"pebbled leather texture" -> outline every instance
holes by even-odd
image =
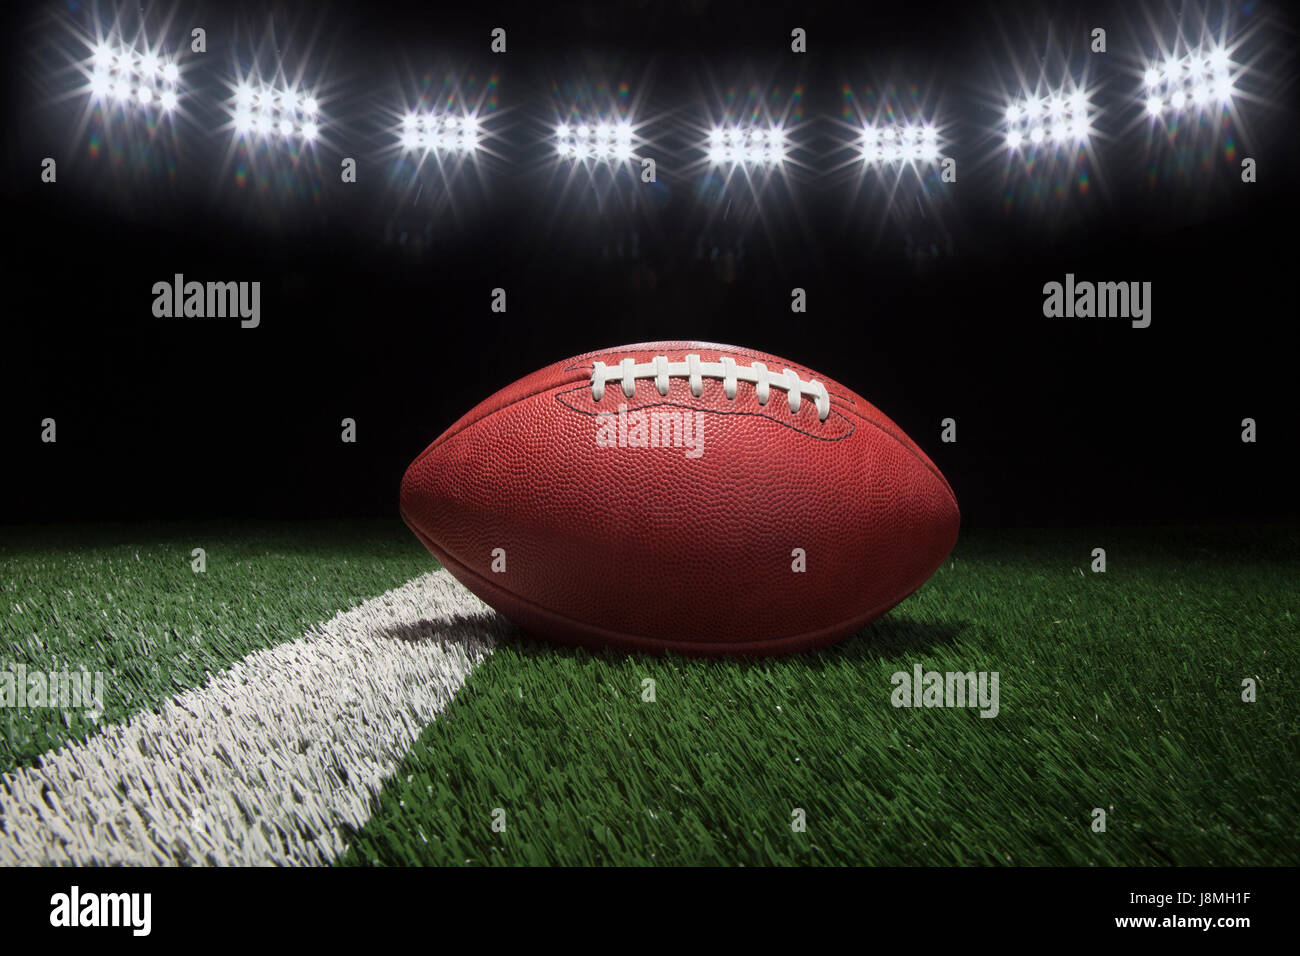
[[[401,515],[427,548],[469,589],[532,635],[562,643],[699,654],[765,654],[807,649],[841,640],[891,608],[922,584],[946,558],[958,538],[959,512],[952,490],[933,463],[893,422],[860,396],[802,366],[765,353],[709,343],[658,342],[601,350],[549,366],[492,395],[434,441],[408,468],[401,487]],[[807,397],[792,414],[785,391],[773,385],[763,406],[753,384],[741,382],[730,400],[720,379],[704,379],[697,398],[685,377],[670,379],[668,395],[661,395],[654,379],[637,379],[630,399],[616,380],[597,403],[590,387],[593,363],[648,362],[661,355],[678,362],[693,352],[709,363],[730,355],[742,367],[759,360],[777,374],[787,369],[825,384],[832,402],[825,422]],[[600,447],[597,432],[614,438],[621,404],[627,415],[672,412],[703,424],[698,457],[671,432],[660,447]],[[792,571],[794,548],[806,554],[806,571]],[[504,549],[505,571],[493,571],[493,550]]]

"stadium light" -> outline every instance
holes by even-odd
[[[1083,89],[1074,89],[1068,92],[1058,92],[1041,97],[1032,95],[1010,102],[1005,109],[1005,141],[1009,149],[1017,150],[1028,144],[1036,149],[1045,145],[1060,148],[1068,147],[1087,141],[1091,132],[1091,108],[1089,95]]]
[[[600,120],[592,122],[582,122],[575,125],[560,123],[555,127],[554,140],[557,154],[563,158],[609,162],[621,162],[629,160],[633,157],[634,136],[632,126],[624,120],[611,121]]]
[[[940,155],[938,133],[933,126],[926,124],[900,125],[866,126],[862,133],[860,147],[863,160],[870,165],[886,165],[937,161]]]
[[[716,165],[779,165],[784,161],[786,152],[786,133],[779,127],[739,127],[723,126],[712,129],[709,134],[707,153],[709,160]]]
[[[472,153],[479,147],[479,124],[476,117],[466,115],[429,113],[425,114],[408,113],[403,118],[398,136],[401,146],[408,151],[435,151]]]
[[[1233,67],[1228,52],[1219,46],[1191,53],[1184,57],[1170,56],[1157,65],[1150,65],[1143,73],[1143,98],[1147,114],[1155,118],[1167,112],[1179,113],[1205,110],[1224,106],[1234,95]]]
[[[239,136],[256,135],[264,138],[277,135],[285,139],[301,138],[305,142],[313,141],[319,136],[320,122],[318,115],[318,104],[314,97],[306,96],[294,89],[276,89],[272,87],[241,83],[234,89],[233,104],[230,110],[235,131]]]
[[[89,91],[94,100],[104,102],[114,102],[125,109],[128,104],[134,104],[147,113],[156,107],[167,113],[175,109],[179,101],[179,70],[176,64],[166,60],[153,50],[147,49],[140,51],[103,42],[91,48]]]

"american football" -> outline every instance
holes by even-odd
[[[401,516],[431,553],[470,590],[532,636],[567,644],[699,655],[761,655],[806,650],[842,640],[897,605],[930,577],[955,546],[960,518],[954,493],[932,461],[896,424],[852,390],[791,361],[746,348],[668,340],[601,350],[551,365],[490,396],[441,435],[408,467],[401,485]]]
[[[941,0],[936,4],[671,0],[468,3],[282,0],[0,2],[8,112],[3,147],[7,321],[0,323],[0,873],[3,939],[15,954],[46,946],[49,932],[242,943],[252,926],[278,949],[442,943],[536,936],[562,912],[591,939],[625,933],[630,909],[656,930],[679,896],[591,893],[597,868],[854,867],[855,906],[814,910],[884,947],[934,923],[1110,946],[1127,929],[1262,931],[1288,925],[1284,871],[1300,862],[1300,495],[1296,494],[1295,328],[1276,307],[1295,298],[1300,201],[1298,0]],[[573,878],[520,876],[504,922],[467,867],[574,868]],[[732,939],[768,929],[742,915],[723,924]],[[1137,868],[1181,870],[1178,881],[1134,877]]]

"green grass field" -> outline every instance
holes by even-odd
[[[1300,714],[1295,691],[1300,534],[1296,529],[1160,529],[965,533],[948,563],[913,598],[848,642],[812,655],[753,661],[710,661],[587,653],[508,639],[475,671],[442,716],[425,728],[340,861],[347,864],[1016,864],[1239,865],[1300,863]],[[0,665],[109,667],[119,676],[107,721],[150,707],[259,648],[294,639],[315,622],[435,566],[399,523],[204,531],[109,529],[91,536],[0,535],[4,620]],[[890,705],[893,672],[924,670],[998,672],[1001,712],[990,720],[969,709],[899,709]],[[94,730],[56,714],[0,711],[0,770],[31,763],[41,751]],[[197,545],[208,549],[208,573],[193,575],[188,552]],[[1108,571],[1090,572],[1092,548],[1106,548]],[[1258,701],[1242,702],[1245,678],[1258,682]],[[1106,832],[1092,830],[1094,807],[1106,810]],[[794,809],[806,814],[806,831],[791,830]],[[655,681],[655,701],[642,699],[645,679]]]
[[[0,632],[0,668],[22,661],[29,669],[103,671],[117,678],[105,702],[104,720],[117,721],[199,683],[253,651],[299,636],[316,621],[429,569],[429,556],[398,523],[370,522],[339,527],[334,523],[229,527],[224,525],[109,527],[94,529],[0,530],[0,598],[3,602],[3,628]],[[0,772],[29,763],[42,752],[94,729],[82,713],[72,711],[66,724],[60,712],[0,710]],[[208,571],[193,573],[191,553],[197,547],[207,552]]]

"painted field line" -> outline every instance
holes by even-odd
[[[446,707],[473,667],[486,658],[508,624],[442,570],[421,577],[329,620],[297,640],[249,655],[199,688],[172,697],[157,713],[141,713],[78,744],[45,754],[37,765],[0,775],[0,864],[312,864],[330,862],[345,849],[342,823],[360,828],[369,818],[372,801],[422,730]]]

